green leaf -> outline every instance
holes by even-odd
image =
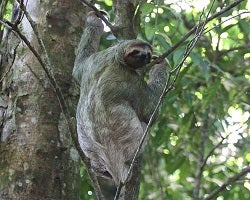
[[[172,43],[170,39],[166,34],[162,33],[157,33],[159,34],[155,34],[155,39],[159,41],[160,45],[166,50],[167,50],[171,47],[169,46],[172,46]]]
[[[247,35],[249,35],[250,31],[250,23],[248,23],[244,20],[240,20],[238,24],[241,30]]]
[[[145,16],[151,13],[155,7],[155,5],[151,3],[145,3],[141,5],[140,9],[142,16]]]
[[[210,87],[209,86],[206,90],[206,94],[203,96],[205,96],[203,100],[203,104],[202,106],[204,109],[207,108],[208,105],[212,103],[216,103],[216,101],[214,101],[214,97],[218,94],[220,85],[221,85],[220,80],[217,80],[217,81],[211,84]]]
[[[174,67],[175,66],[177,66],[182,59],[183,58],[184,50],[185,49],[180,49],[176,51],[174,51],[173,56]]]
[[[155,29],[150,26],[146,26],[145,29],[145,34],[148,40],[152,39],[155,34]]]

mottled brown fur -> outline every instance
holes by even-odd
[[[138,74],[136,70],[150,61],[152,48],[145,42],[137,40],[128,40],[117,44],[103,51],[95,53],[98,47],[100,37],[103,31],[103,27],[99,18],[92,12],[87,17],[86,28],[81,39],[77,52],[73,75],[80,87],[80,97],[77,110],[77,128],[79,141],[82,149],[91,162],[91,166],[98,176],[113,180],[116,185],[125,180],[128,172],[129,166],[137,148],[146,126],[156,105],[160,95],[163,90],[166,79],[166,66],[164,62],[154,65],[150,72],[150,79],[148,84],[144,81],[144,77]]]

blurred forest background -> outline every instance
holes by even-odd
[[[221,191],[215,199],[220,200],[250,200],[250,173],[237,177],[250,163],[250,50],[250,0],[245,0],[234,8],[208,23],[205,28],[205,33],[200,39],[182,67],[174,88],[165,97],[160,116],[150,131],[151,137],[145,150],[140,189],[140,199],[165,200],[176,200],[203,199],[225,183],[227,187]],[[181,1],[175,0],[149,0],[141,2],[138,12],[141,21],[138,38],[146,41],[152,44],[155,54],[160,55],[168,50],[179,41],[181,37],[190,31],[192,27],[198,24],[201,17],[203,21],[211,8],[210,16],[233,2],[228,0],[216,0],[212,7],[212,1],[206,0],[185,0]],[[93,200],[93,191],[83,166],[78,174],[81,178],[80,193],[81,199]],[[190,37],[179,47],[167,57],[170,70],[177,66],[181,60],[188,44],[192,37]],[[105,10],[110,16],[110,22],[114,19],[111,0],[99,0],[95,5],[98,9]],[[117,41],[110,32],[106,32],[101,40],[100,50],[108,47]],[[9,19],[11,15],[12,5],[10,0],[5,10],[3,19]],[[236,177],[233,181],[229,182],[231,177]]]

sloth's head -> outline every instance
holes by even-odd
[[[147,43],[143,41],[135,40],[128,44],[128,45],[125,50],[124,57],[124,62],[130,67],[134,69],[137,69],[142,67],[150,62],[152,55],[152,47]]]

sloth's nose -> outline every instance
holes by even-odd
[[[142,59],[146,59],[148,55],[147,54],[146,52],[141,52],[140,58],[141,56]]]

